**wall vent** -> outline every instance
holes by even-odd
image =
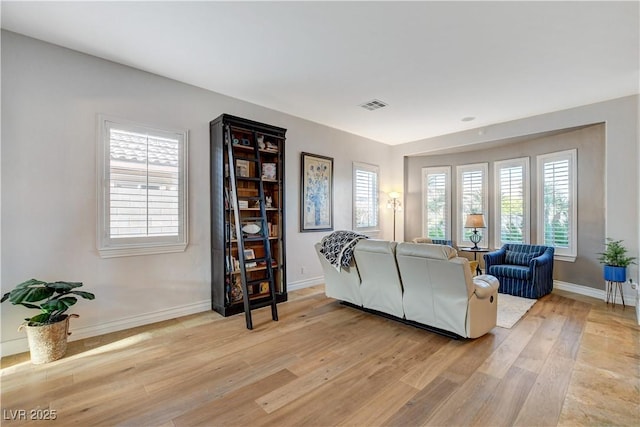
[[[372,100],[360,105],[361,107],[371,111],[385,107],[389,105],[384,102],[376,99]]]

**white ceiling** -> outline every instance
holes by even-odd
[[[397,144],[639,93],[639,2],[218,2],[2,2],[2,28],[127,65],[390,144]],[[390,104],[381,110],[368,111],[358,106],[374,98]],[[477,117],[472,121],[460,121],[467,116]]]

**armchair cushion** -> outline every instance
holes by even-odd
[[[538,256],[538,254],[532,253],[519,252],[510,250],[506,250],[505,261],[506,264],[525,266],[528,266],[530,262],[534,257]]]
[[[490,266],[488,273],[490,275],[498,277],[505,277],[517,279],[527,280],[531,278],[531,271],[528,266],[514,265],[494,265]]]

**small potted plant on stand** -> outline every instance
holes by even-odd
[[[76,289],[84,285],[80,282],[67,282],[59,281],[50,283],[34,279],[31,279],[17,285],[13,290],[3,295],[1,302],[8,300],[14,305],[22,305],[28,308],[40,310],[39,314],[27,319],[18,329],[26,329],[32,364],[40,364],[50,362],[59,359],[64,356],[67,346],[67,340],[70,317],[80,317],[76,314],[66,315],[66,311],[78,301],[74,295],[90,300],[94,299],[96,295]]]
[[[628,265],[636,263],[632,262],[637,258],[627,256],[627,249],[622,244],[622,240],[615,240],[608,238],[604,252],[599,254],[600,256],[599,260],[604,266],[604,279],[611,282],[626,282],[626,269]]]

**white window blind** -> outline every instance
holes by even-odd
[[[110,188],[110,238],[150,236],[177,236],[179,232],[179,140],[175,138],[163,138],[115,129],[110,129],[110,160],[109,164]]]
[[[378,166],[362,163],[353,163],[353,197],[354,203],[353,210],[354,214],[353,223],[355,230],[364,231],[377,231],[379,227],[379,203],[378,199],[379,185],[379,170]]]
[[[434,239],[450,239],[451,231],[451,167],[422,168],[422,189],[423,201],[422,205],[423,223],[423,230],[422,235]]]
[[[538,205],[541,212],[538,223],[538,239],[541,244],[555,247],[558,255],[575,259],[577,244],[577,232],[575,199],[576,195],[576,150],[563,151],[565,152],[554,153],[538,156]]]
[[[529,193],[528,158],[515,159],[495,162],[496,214],[495,220],[496,228],[496,247],[500,247],[506,243],[529,243]]]
[[[464,228],[467,215],[471,213],[482,213],[487,219],[487,185],[488,163],[481,164],[465,165],[457,166],[458,174],[458,222],[459,229],[458,240],[462,245],[472,245],[469,237],[473,230]],[[487,247],[486,230],[480,230],[483,237],[481,241],[478,245],[482,247]]]
[[[100,116],[101,123],[99,159],[101,188],[98,239],[100,254],[105,257],[181,251],[186,247],[186,132],[160,130]]]

